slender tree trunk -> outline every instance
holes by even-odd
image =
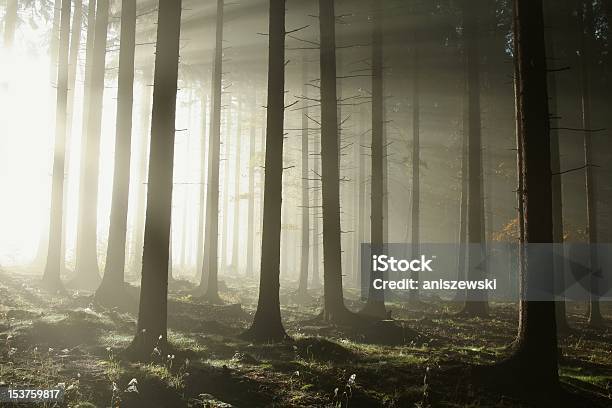
[[[96,14],[92,68],[89,110],[87,117],[86,152],[82,165],[84,166],[84,176],[80,187],[83,192],[84,199],[81,204],[78,223],[76,259],[76,276],[71,285],[78,288],[95,290],[100,282],[100,277],[97,256],[97,219],[100,149],[105,71],[106,40],[108,25],[109,0],[98,0]]]
[[[7,0],[6,6],[6,10],[4,18],[4,48],[9,49],[13,46],[17,23],[18,15],[18,0]]]
[[[313,289],[319,289],[321,284],[320,279],[320,266],[321,262],[320,255],[320,238],[321,201],[320,198],[321,185],[319,184],[313,187],[313,194],[312,217],[313,222],[312,245],[312,275],[310,287]],[[313,172],[315,175],[320,174],[320,154],[313,157]],[[313,151],[321,152],[320,143],[320,137],[317,137],[314,144]]]
[[[258,303],[252,326],[243,336],[260,341],[281,341],[287,338],[281,319],[279,293],[280,284],[279,280],[282,190],[284,128],[285,52],[285,0],[270,0],[268,84],[266,149],[265,167],[264,214],[260,282]]]
[[[259,207],[259,223],[258,221],[259,229],[259,253],[260,259],[262,254],[261,251],[261,240],[263,236],[263,224],[264,202],[265,176],[265,167],[266,135],[267,130],[265,125],[264,127],[262,124],[260,144],[260,151],[261,163],[259,167],[259,184],[260,188]]]
[[[472,280],[480,280],[484,277],[480,266],[485,256],[483,249],[482,234],[482,214],[483,210],[482,201],[481,174],[481,128],[479,62],[480,57],[478,39],[478,4],[473,1],[464,1],[463,9],[466,56],[468,104],[468,198],[468,211],[467,215],[468,221],[468,262],[467,279]],[[486,293],[482,291],[471,291],[466,296],[467,300],[463,309],[463,313],[472,316],[486,316],[488,312],[488,305],[486,299]]]
[[[560,172],[560,142],[559,138],[558,101],[556,76],[554,73],[548,76],[549,107],[550,115],[551,164],[552,178],[552,192],[553,242],[558,245],[563,244],[564,240],[563,217],[563,209],[562,180]],[[564,278],[564,263],[558,261],[555,257],[555,293],[557,297],[563,296]],[[557,326],[561,331],[565,331],[569,328],[566,317],[566,312],[565,301],[562,299],[556,302],[556,318]],[[555,61],[555,46],[552,34],[552,29],[549,27],[545,29],[545,38],[548,60]],[[544,6],[546,11],[545,15],[553,10],[553,5],[551,0],[544,0]]]
[[[467,211],[468,189],[468,139],[467,114],[467,102],[464,96],[463,117],[462,144],[461,163],[461,178],[460,187],[461,185],[459,216],[459,252],[458,257],[457,280],[465,280],[466,255],[467,223]]]
[[[48,242],[47,260],[41,284],[47,289],[53,292],[64,291],[60,277],[60,273],[62,264],[61,253],[62,220],[63,216],[62,211],[63,205],[65,145],[66,131],[66,121],[68,89],[68,61],[71,5],[69,0],[63,0],[61,6],[61,24],[59,45],[56,110],[56,129],[52,178],[52,188],[49,237]]]
[[[215,303],[221,303],[218,291],[218,263],[219,189],[220,147],[221,113],[222,81],[222,68],[223,18],[224,0],[217,0],[215,51],[214,64],[211,84],[212,88],[211,95],[211,118],[209,135],[208,164],[208,175],[205,234],[204,251],[204,259],[202,267],[202,278],[200,284],[200,291],[206,290],[205,297],[208,301]]]
[[[133,99],[134,71],[136,24],[136,0],[122,0],[121,11],[121,28],[118,82],[115,151],[113,187],[108,244],[104,276],[100,287],[96,293],[97,297],[106,301],[118,301],[120,297],[118,292],[123,288],[126,256],[127,225],[129,194]]]
[[[365,154],[363,154],[362,149],[366,144],[366,122],[365,117],[366,113],[363,104],[360,110],[360,124],[359,137],[356,141],[356,156],[355,163],[358,163],[358,219],[357,224],[359,252],[357,256],[358,261],[357,266],[360,276],[358,284],[361,289],[363,283],[361,280],[362,273],[361,254],[361,244],[367,242],[368,238],[366,236],[366,225],[368,221],[366,218],[366,195],[365,191],[366,187],[366,171]]]
[[[371,185],[371,251],[373,256],[383,254],[385,250],[384,227],[383,223],[384,217],[384,147],[383,134],[384,130],[383,117],[383,69],[382,46],[382,2],[378,0],[373,0],[372,56],[372,112],[371,169],[372,174]],[[386,317],[386,310],[384,302],[384,291],[374,289],[374,279],[383,279],[383,273],[379,271],[371,271],[367,304],[361,312],[365,314],[380,317]]]
[[[66,121],[67,125],[66,142],[65,168],[68,176],[70,165],[71,154],[70,149],[72,134],[72,129],[74,105],[74,99],[78,61],[81,39],[82,13],[82,0],[74,0],[74,9],[72,13],[72,30],[69,51],[68,84],[67,118]],[[63,218],[61,247],[62,269],[64,273],[66,270],[66,252],[65,247],[68,217],[64,216]],[[68,188],[64,188],[63,207],[63,214],[68,214]]]
[[[582,125],[584,132],[585,187],[586,191],[587,225],[588,242],[590,247],[591,289],[591,296],[588,313],[589,326],[603,326],[603,317],[600,310],[596,272],[599,268],[596,247],[598,237],[597,224],[597,201],[594,183],[591,131],[592,122],[591,115],[591,43],[594,37],[593,28],[593,10],[591,2],[585,0],[579,2],[578,17],[578,23],[580,39],[579,44],[580,81],[581,91],[581,107]]]
[[[58,72],[58,61],[60,24],[61,0],[54,0],[53,7],[53,11],[52,26],[50,36],[50,46],[49,50],[50,56],[50,81],[57,86]],[[39,239],[37,252],[33,262],[36,266],[45,264],[48,257],[47,251],[50,244],[48,241],[50,235],[50,231],[43,231]],[[66,142],[64,139],[64,158],[66,157],[65,150]],[[7,18],[9,13],[10,10],[7,10]],[[17,7],[15,7],[15,14],[17,11]],[[17,2],[14,6],[18,6]],[[64,162],[65,169],[67,167]]]
[[[289,271],[289,260],[291,256],[289,255],[290,241],[289,230],[288,225],[290,224],[289,215],[289,209],[288,205],[284,205],[286,206],[282,206],[281,225],[281,265],[280,269],[281,275],[287,276]],[[287,193],[283,199],[288,201]]]
[[[232,99],[230,94],[226,117],[225,132],[223,140],[224,152],[223,192],[223,216],[221,240],[221,252],[220,256],[221,260],[221,266],[224,271],[227,269],[228,263],[229,226],[229,200],[230,192],[229,188],[230,172],[231,145],[232,133]]]
[[[419,233],[420,229],[420,107],[419,70],[419,44],[416,34],[414,38],[413,61],[413,94],[412,113],[413,135],[412,158],[412,195],[411,218],[411,249],[412,257],[415,258],[420,255],[419,245],[420,241]],[[411,302],[419,302],[419,291],[416,289],[409,292],[411,298]],[[412,279],[419,281],[419,274],[417,270],[410,273]]]
[[[309,151],[308,100],[304,99],[302,103],[301,144],[301,208],[302,212],[301,225],[301,239],[300,268],[298,292],[298,296],[306,296],[308,291],[308,277],[310,248],[310,219],[309,214],[310,210],[309,195],[309,182],[308,180],[309,166],[308,162],[309,158]],[[302,94],[306,99],[308,96],[307,82],[308,80],[308,68],[307,63],[303,57],[302,64]]]
[[[248,201],[247,239],[246,270],[246,276],[251,277],[254,275],[254,256],[255,206],[255,176],[254,159],[256,152],[255,144],[256,132],[256,123],[255,110],[251,113],[249,144],[248,169],[248,186],[249,184]],[[256,95],[253,95],[253,109],[255,109],[257,100]]]
[[[159,5],[154,80],[150,156],[150,168],[148,180],[147,201],[142,279],[139,310],[136,335],[130,348],[138,358],[150,358],[153,348],[157,346],[163,349],[167,340],[167,294],[168,286],[167,275],[169,256],[173,178],[176,102],[179,56],[179,46],[181,19],[181,0],[160,0]]]
[[[240,207],[241,199],[240,194],[241,172],[241,154],[242,132],[242,110],[243,106],[239,99],[238,105],[237,124],[235,155],[235,165],[234,174],[235,178],[234,193],[234,208],[232,254],[232,259],[231,264],[235,269],[235,273],[238,274],[240,269],[240,259],[239,255],[240,247],[239,239],[240,233]]]
[[[334,1],[326,0],[319,0],[320,38],[321,104],[321,144],[322,178],[323,241],[324,263],[324,305],[323,316],[325,320],[336,321],[345,319],[349,314],[344,303],[342,281],[341,236],[340,218],[339,155],[336,80],[335,24]]]
[[[515,54],[518,76],[515,80],[518,91],[517,112],[520,116],[519,141],[522,145],[523,163],[521,170],[525,189],[521,192],[523,196],[525,224],[525,240],[527,244],[550,244],[553,240],[553,220],[551,210],[553,204],[547,80],[542,0],[515,0],[514,16]],[[554,301],[529,301],[533,282],[547,282],[552,289],[554,277],[552,252],[538,254],[538,263],[530,259],[534,251],[527,249],[525,253],[526,258],[521,268],[521,292],[519,332],[514,345],[515,351],[508,361],[512,377],[532,388],[548,401],[550,388],[558,385],[557,342]]]
[[[148,171],[149,140],[152,104],[152,93],[150,89],[152,80],[151,73],[147,67],[142,79],[143,83],[143,93],[144,97],[142,103],[140,115],[142,126],[142,142],[139,153],[140,157],[136,190],[136,201],[134,214],[136,218],[133,234],[133,247],[131,265],[130,270],[131,274],[137,277],[141,276],[142,262],[142,255],[144,239],[144,231],[147,191],[147,187],[146,183]]]
[[[86,168],[85,159],[87,155],[87,136],[88,122],[91,100],[91,87],[93,67],[94,41],[95,32],[96,0],[89,0],[87,7],[87,24],[86,39],[85,62],[84,73],[83,96],[83,105],[81,129],[81,144],[79,157],[80,163],[79,176],[77,226],[77,253],[78,251],[78,232],[80,228],[78,221],[81,219],[84,206],[87,199],[86,192],[84,188]]]
[[[200,149],[200,192],[199,201],[200,207],[198,213],[199,220],[198,225],[198,237],[196,261],[196,281],[201,281],[202,275],[202,267],[204,260],[204,243],[205,237],[204,235],[206,219],[206,177],[207,161],[210,157],[207,157],[206,144],[207,108],[207,99],[203,89],[201,112],[202,116],[202,131]]]

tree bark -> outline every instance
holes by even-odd
[[[16,30],[18,15],[18,0],[7,0],[5,16],[4,17],[4,48],[8,49],[12,48],[14,40]]]
[[[467,211],[468,225],[467,236],[468,244],[468,260],[467,279],[472,280],[480,280],[484,278],[481,266],[485,256],[483,249],[482,234],[482,216],[483,208],[482,204],[481,171],[481,127],[479,61],[480,56],[478,40],[478,3],[473,1],[463,1],[463,12],[465,37],[468,107],[468,207]],[[478,316],[482,317],[488,315],[488,305],[486,299],[486,293],[482,291],[471,291],[465,295],[467,299],[462,313],[471,316]]]
[[[556,76],[553,72],[548,78],[550,122],[552,189],[553,242],[556,244],[563,244],[564,240],[563,217],[563,209],[562,180],[560,172],[560,142],[559,138],[558,101]],[[563,296],[564,278],[564,263],[555,259],[555,293],[558,298]],[[561,331],[566,331],[569,327],[567,323],[565,301],[561,299],[556,302],[556,316],[557,326]],[[551,27],[545,30],[545,41],[546,49],[549,60],[555,61],[555,46]],[[545,15],[548,14],[553,10],[553,5],[551,0],[544,0]]]
[[[70,285],[77,288],[95,290],[100,282],[100,278],[97,254],[97,217],[100,149],[105,71],[106,43],[108,24],[109,0],[97,0],[91,79],[91,88],[89,97],[89,109],[87,117],[86,153],[82,161],[84,168],[83,178],[80,187],[83,193],[83,198],[79,212],[76,257],[76,275]]]
[[[153,348],[157,346],[163,349],[167,339],[167,297],[168,283],[167,279],[169,255],[173,180],[175,124],[181,17],[181,0],[160,0],[159,4],[154,81],[150,154],[150,167],[148,183],[142,278],[139,311],[136,335],[130,348],[138,358],[150,358]]]
[[[596,246],[598,238],[597,223],[597,201],[594,183],[591,129],[592,124],[591,111],[591,43],[594,37],[593,18],[593,7],[591,1],[581,0],[578,6],[579,50],[580,81],[581,95],[581,118],[584,131],[584,148],[585,176],[587,233],[590,250],[591,288],[588,315],[589,325],[599,327],[603,326],[603,318],[600,309],[597,280],[598,263]]]
[[[525,223],[525,244],[550,244],[553,240],[553,220],[551,210],[553,202],[547,80],[542,0],[515,0],[514,9],[515,62],[519,76],[515,79],[518,97],[516,102],[520,125],[518,141],[522,146],[523,161],[521,171],[524,182],[523,199]],[[519,332],[514,344],[515,352],[507,362],[512,370],[511,375],[533,388],[543,396],[550,397],[548,390],[558,384],[557,341],[555,318],[555,304],[551,301],[529,301],[533,281],[546,282],[552,288],[554,277],[552,252],[540,253],[538,262],[530,258],[535,252],[527,248],[521,270],[521,299],[519,313]]]
[[[206,186],[206,178],[207,160],[211,159],[207,157],[206,144],[207,108],[207,98],[202,89],[201,109],[202,119],[202,133],[200,141],[200,191],[199,202],[200,206],[198,214],[198,236],[196,262],[196,281],[201,281],[202,275],[202,267],[204,260],[204,243],[205,237],[204,235],[206,219],[206,195],[207,191]]]
[[[82,0],[74,0],[74,9],[72,13],[72,30],[69,49],[68,82],[67,121],[65,167],[67,174],[70,169],[71,154],[70,149],[72,134],[72,129],[74,105],[74,98],[78,60],[78,55],[80,50],[81,38],[82,14]],[[66,272],[66,254],[65,247],[68,217],[63,216],[61,249],[62,267],[62,271]],[[68,188],[64,188],[63,207],[63,214],[68,214]]]
[[[349,314],[344,303],[342,283],[341,237],[340,222],[340,207],[338,129],[336,79],[335,26],[334,1],[326,0],[319,0],[320,38],[321,103],[321,140],[322,186],[324,287],[324,305],[323,316],[325,320],[334,321],[344,320]]]
[[[413,128],[412,163],[412,195],[411,218],[411,249],[412,257],[415,258],[420,255],[419,247],[420,239],[419,235],[420,227],[420,97],[419,80],[418,76],[419,72],[419,43],[416,34],[414,38],[413,59],[413,76],[412,80],[413,86],[412,120]],[[419,302],[419,291],[416,289],[409,292],[411,302]],[[419,281],[419,271],[415,271],[411,272],[411,279]]]
[[[242,132],[242,110],[243,106],[239,99],[238,103],[237,124],[236,138],[235,155],[235,161],[234,178],[235,182],[234,189],[234,214],[233,218],[232,255],[231,265],[235,269],[235,273],[238,274],[240,269],[240,256],[239,258],[240,244],[239,240],[240,232],[240,205],[241,199],[240,194],[241,172],[241,154]]]
[[[246,272],[246,276],[251,277],[254,275],[254,256],[255,206],[255,176],[254,159],[256,152],[255,144],[256,132],[256,127],[257,123],[255,115],[255,111],[257,98],[255,93],[253,96],[253,110],[251,114],[249,142],[248,171],[248,204],[247,237]]]
[[[204,258],[202,266],[202,273],[199,290],[206,292],[204,297],[209,301],[215,303],[221,303],[218,291],[218,263],[219,191],[220,145],[221,115],[222,80],[222,68],[223,22],[224,0],[217,0],[216,30],[214,66],[212,75],[211,110],[211,118],[209,135],[208,164],[208,173],[206,217],[204,251]]]
[[[258,304],[252,325],[244,336],[257,341],[281,341],[287,338],[281,319],[279,294],[281,221],[284,127],[285,56],[285,0],[270,0],[269,17],[269,50],[268,73],[267,122],[265,167],[264,214],[260,282]]]
[[[63,0],[61,6],[60,31],[56,101],[56,123],[53,164],[49,238],[46,264],[41,284],[49,291],[56,292],[65,290],[60,278],[62,262],[61,251],[62,219],[65,161],[66,116],[67,110],[68,84],[68,69],[71,5],[69,0]]]
[[[362,149],[366,144],[367,134],[365,117],[366,113],[363,104],[360,110],[360,122],[359,137],[356,141],[356,163],[358,163],[358,218],[357,222],[358,240],[358,245],[359,251],[357,256],[358,261],[357,266],[359,274],[359,280],[358,284],[361,289],[364,282],[361,281],[362,273],[362,265],[361,260],[362,256],[361,251],[361,244],[366,242],[370,239],[366,235],[368,220],[366,217],[366,185],[367,181],[366,176],[366,165],[365,154],[363,154]]]
[[[58,76],[59,50],[60,21],[61,12],[61,8],[62,0],[54,0],[53,5],[52,25],[50,39],[50,46],[49,50],[50,56],[50,78],[52,82],[56,80]]]
[[[222,222],[221,245],[220,261],[222,270],[226,272],[228,265],[229,222],[229,200],[230,192],[229,188],[230,172],[231,143],[232,135],[232,99],[230,94],[227,112],[225,117],[226,121],[225,126],[225,132],[223,136],[224,158],[223,185],[223,208],[222,212],[223,216]]]
[[[461,185],[459,216],[459,248],[457,274],[457,280],[465,280],[466,255],[467,225],[467,210],[468,188],[468,139],[467,114],[467,98],[464,96],[463,105],[463,119],[461,161]]]
[[[301,208],[302,212],[301,223],[301,238],[300,269],[298,291],[298,296],[306,296],[308,291],[308,276],[310,249],[310,219],[309,214],[310,210],[309,195],[309,182],[308,180],[309,166],[308,162],[309,158],[308,100],[304,99],[302,103],[301,140]],[[307,80],[308,82],[308,66],[304,57],[302,60],[302,94],[304,98],[308,98]]]
[[[383,83],[382,26],[382,1],[374,0],[372,4],[372,28],[372,111],[371,170],[372,174],[371,183],[371,251],[373,256],[383,254],[385,250],[384,227],[383,223],[384,217],[384,164]],[[361,313],[384,318],[386,314],[384,291],[374,289],[373,280],[383,278],[383,273],[379,271],[371,271],[367,302]]]
[[[312,217],[313,222],[312,245],[312,275],[310,287],[313,289],[319,289],[321,284],[320,279],[320,266],[321,262],[320,255],[320,230],[321,208],[321,204],[320,195],[321,188],[320,183],[313,188],[313,194]],[[313,174],[320,174],[320,155],[315,155],[313,161]],[[317,137],[314,144],[313,151],[320,151],[320,137]]]
[[[139,153],[140,157],[136,190],[135,219],[132,241],[133,250],[130,265],[130,270],[131,274],[137,277],[141,277],[142,261],[142,255],[144,239],[144,231],[146,204],[147,188],[146,182],[148,172],[149,140],[152,104],[152,93],[150,89],[152,80],[152,70],[146,67],[142,80],[144,98],[142,102],[140,116],[142,127],[142,142]]]
[[[104,276],[96,295],[100,299],[115,301],[119,300],[118,292],[123,288],[125,268],[129,193],[132,125],[134,70],[136,23],[136,0],[122,0],[121,11],[120,51],[119,60],[116,125],[114,172],[108,245]]]

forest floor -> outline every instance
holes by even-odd
[[[315,298],[306,306],[295,305],[293,291],[282,290],[283,317],[287,331],[293,340],[279,345],[254,344],[240,340],[238,336],[250,324],[257,299],[257,282],[240,278],[226,281],[229,288],[221,294],[227,304],[222,306],[209,305],[192,296],[186,289],[171,291],[169,303],[169,339],[176,349],[176,355],[160,356],[155,363],[132,363],[121,358],[121,351],[130,343],[135,331],[135,314],[94,305],[91,293],[73,292],[66,296],[50,296],[36,289],[34,277],[10,271],[0,271],[0,386],[53,387],[62,382],[66,390],[65,402],[60,406],[197,407],[517,407],[539,406],[513,394],[513,390],[495,390],[474,380],[467,367],[499,361],[507,354],[507,346],[514,338],[517,321],[515,304],[493,304],[488,319],[456,317],[457,304],[426,301],[417,307],[391,303],[392,317],[411,335],[400,344],[374,344],[381,339],[345,328],[328,325],[317,321],[319,299]],[[569,321],[573,329],[560,337],[563,405],[569,407],[612,407],[612,326],[597,330],[588,328],[580,305],[569,305]],[[349,291],[346,304],[354,311],[362,308],[356,294]],[[612,306],[604,303],[605,317],[612,320]],[[293,286],[287,281],[280,286]]]

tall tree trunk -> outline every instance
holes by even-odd
[[[235,178],[234,193],[234,207],[233,226],[232,259],[231,263],[233,268],[235,268],[235,273],[238,274],[240,267],[240,259],[239,255],[240,247],[239,239],[240,231],[240,204],[241,200],[240,195],[241,171],[241,154],[242,132],[242,110],[243,106],[239,99],[238,103],[237,126],[236,136],[235,159],[235,165],[234,174]]]
[[[319,289],[321,284],[320,279],[320,266],[321,262],[320,255],[320,238],[321,201],[320,198],[321,185],[319,184],[313,187],[313,192],[312,217],[313,222],[312,245],[312,275],[310,287],[313,289]],[[320,155],[315,155],[313,159],[313,174],[320,174]],[[313,151],[321,152],[320,143],[320,137],[317,137],[314,144]]]
[[[334,321],[345,320],[348,316],[348,311],[345,306],[343,296],[341,246],[339,168],[338,118],[337,114],[335,26],[334,1],[326,0],[319,0],[320,38],[321,108],[321,145],[322,181],[323,239],[324,265],[324,305],[323,316],[325,320]]]
[[[457,280],[465,280],[466,255],[467,223],[467,211],[468,189],[468,144],[467,109],[467,98],[463,97],[463,113],[462,118],[463,124],[462,135],[461,166],[460,197],[459,220],[459,248],[457,272]],[[462,296],[457,294],[457,300]]]
[[[200,281],[202,277],[202,265],[204,261],[204,243],[205,237],[204,235],[206,219],[206,178],[207,160],[211,159],[207,157],[206,144],[207,108],[207,98],[202,89],[201,109],[202,121],[202,133],[200,141],[200,192],[199,201],[200,207],[198,213],[198,236],[196,262],[196,281]]]
[[[290,244],[290,237],[289,226],[290,222],[289,217],[289,209],[288,205],[284,205],[286,206],[282,206],[281,225],[281,264],[280,271],[282,275],[287,276],[289,272],[289,261],[291,257],[289,252]],[[287,203],[288,200],[288,196],[286,192],[283,198]]]
[[[598,263],[596,246],[598,237],[597,226],[597,206],[594,182],[591,129],[592,122],[591,115],[591,43],[594,37],[593,18],[593,7],[590,1],[583,0],[579,2],[578,15],[578,23],[580,39],[579,44],[580,51],[579,56],[580,73],[582,126],[584,130],[584,148],[585,176],[587,232],[590,251],[591,284],[590,301],[588,313],[589,326],[602,326],[604,321],[600,309],[596,272],[599,268]]]
[[[414,259],[420,255],[419,248],[420,239],[419,235],[420,227],[420,101],[419,76],[419,44],[416,34],[414,37],[413,60],[413,76],[412,80],[413,86],[412,120],[413,128],[412,165],[412,192],[411,221],[411,255]],[[419,291],[416,289],[410,291],[411,302],[419,302]],[[419,282],[419,275],[418,271],[411,271],[411,278]]]
[[[310,210],[309,195],[309,182],[308,180],[309,166],[308,162],[309,158],[309,151],[308,100],[304,99],[302,103],[301,140],[301,208],[302,212],[301,223],[301,241],[300,264],[300,269],[298,289],[298,295],[303,297],[307,295],[308,287],[308,278],[310,247],[310,219],[309,214]],[[302,94],[304,98],[308,98],[307,80],[308,82],[308,66],[304,57],[302,60]]]
[[[260,146],[260,154],[261,162],[259,168],[259,208],[258,212],[259,218],[258,222],[259,228],[259,236],[258,245],[260,259],[262,254],[261,251],[261,240],[263,236],[263,225],[264,203],[265,177],[265,168],[266,134],[267,131],[266,126],[262,125],[261,131]],[[262,117],[262,122],[264,119]]]
[[[255,142],[256,134],[256,128],[257,122],[255,114],[257,99],[255,93],[253,96],[253,110],[251,114],[249,144],[248,167],[248,204],[247,237],[246,272],[246,276],[251,277],[254,275],[254,256],[255,206],[255,172],[254,159],[256,152]]]
[[[482,239],[482,223],[483,217],[481,173],[481,129],[480,96],[479,61],[480,56],[478,40],[478,4],[474,1],[463,1],[464,30],[465,36],[468,106],[468,211],[467,215],[468,221],[468,260],[467,279],[472,280],[482,280],[483,272],[480,267],[485,257]],[[466,294],[467,300],[463,309],[463,313],[470,316],[486,316],[488,312],[488,306],[485,292],[473,290]]]
[[[102,282],[96,293],[97,298],[106,302],[115,302],[121,299],[119,295],[123,287],[126,255],[127,225],[129,193],[132,126],[135,43],[136,27],[136,0],[122,0],[121,9],[120,53],[119,58],[116,130],[113,186],[107,254],[104,274]]]
[[[56,81],[58,76],[59,48],[60,24],[60,20],[62,0],[54,0],[53,5],[52,25],[51,29],[50,38],[50,46],[49,50],[50,58],[50,78],[52,82]]]
[[[42,281],[43,286],[51,292],[64,291],[60,277],[60,273],[62,264],[61,251],[62,221],[63,216],[62,211],[63,206],[65,143],[67,125],[66,120],[68,89],[68,67],[71,5],[69,0],[63,0],[61,6],[61,24],[59,45],[56,110],[56,129],[53,164],[49,238],[48,243],[47,259]]]
[[[8,49],[12,48],[14,40],[16,30],[18,15],[18,0],[7,0],[6,6],[6,10],[4,18],[4,48]]]
[[[98,0],[97,4],[94,39],[89,110],[87,117],[86,153],[82,161],[84,168],[84,176],[80,187],[83,192],[84,199],[81,203],[79,214],[77,238],[76,263],[76,276],[70,286],[85,289],[95,290],[100,282],[100,277],[97,256],[97,218],[100,148],[105,71],[106,39],[108,26],[109,0]]]
[[[50,58],[50,79],[51,83],[55,83],[57,88],[56,82],[58,78],[58,59],[60,26],[61,0],[54,0],[53,7],[52,27],[50,35],[50,46],[49,50]],[[39,239],[37,252],[33,262],[33,264],[37,266],[46,264],[48,255],[47,251],[50,244],[48,241],[50,235],[50,231],[43,231]],[[66,156],[65,151],[66,141],[64,138],[64,160]],[[17,7],[15,7],[15,14],[17,11]],[[7,9],[7,18],[9,13]],[[14,6],[18,6],[17,2]],[[65,169],[67,167],[64,162]]]
[[[525,223],[525,240],[528,245],[538,244],[550,244],[553,240],[551,155],[550,144],[546,62],[542,0],[515,0],[514,7],[515,62],[519,76],[515,79],[517,90],[517,112],[520,116],[519,135],[519,144],[522,144],[523,164],[521,171],[524,182],[523,198]],[[552,251],[542,253],[541,245],[538,254],[528,248],[525,253],[526,258],[521,268],[521,294],[519,328],[514,353],[507,362],[512,377],[532,388],[543,398],[550,398],[550,388],[558,385],[557,340],[555,318],[555,304],[551,301],[530,301],[533,282],[545,282],[552,288],[554,277]],[[530,262],[531,255],[536,255],[539,259]]]
[[[285,56],[285,0],[270,0],[269,19],[269,47],[266,148],[265,167],[264,213],[260,281],[258,305],[252,325],[243,336],[259,341],[281,341],[287,338],[281,319],[279,294],[281,221],[284,127]]]
[[[66,143],[65,168],[67,173],[69,172],[71,155],[70,148],[71,143],[74,105],[74,99],[78,61],[78,57],[80,49],[81,39],[82,13],[82,0],[74,0],[74,9],[72,13],[72,31],[70,41],[69,53],[68,82],[67,122]],[[63,216],[61,248],[62,268],[63,272],[66,271],[66,254],[65,247],[68,221],[68,217]],[[68,214],[68,188],[64,188],[63,205],[63,214]]]
[[[365,117],[366,113],[362,104],[359,112],[360,116],[359,138],[355,141],[356,145],[356,154],[355,163],[358,163],[358,176],[357,180],[358,184],[358,201],[357,205],[358,211],[357,229],[358,235],[357,242],[359,251],[357,255],[357,268],[359,272],[359,280],[358,284],[360,288],[365,283],[361,281],[362,271],[362,263],[361,244],[367,242],[369,238],[366,237],[366,224],[368,223],[366,217],[366,195],[365,191],[366,187],[366,171],[365,154],[363,154],[362,149],[366,144],[366,134],[367,134]]]
[[[553,242],[558,245],[564,242],[562,191],[562,180],[560,172],[560,142],[559,138],[558,101],[556,76],[553,72],[548,78],[550,125],[552,185],[552,194]],[[557,297],[563,296],[564,278],[564,263],[555,259],[555,293]],[[565,301],[561,300],[556,302],[556,316],[557,328],[562,331],[567,331],[569,327],[567,323]],[[555,46],[552,33],[552,29],[549,23],[549,27],[545,29],[545,42],[548,59],[555,62]],[[544,0],[545,15],[549,15],[553,8],[552,0]]]
[[[148,172],[149,140],[152,104],[152,94],[151,90],[152,74],[152,70],[146,68],[142,79],[143,83],[143,99],[141,107],[140,116],[142,127],[142,142],[139,153],[140,162],[137,178],[135,211],[134,212],[136,218],[134,228],[132,241],[133,249],[130,270],[131,274],[137,277],[141,276],[142,262],[142,255],[144,239],[144,231],[147,190],[147,186],[146,181]]]
[[[150,154],[150,168],[148,182],[145,232],[143,256],[143,266],[137,332],[130,348],[138,358],[150,358],[153,348],[157,346],[163,350],[167,339],[167,296],[168,284],[167,277],[169,256],[173,179],[175,124],[181,17],[181,0],[160,0],[159,5],[154,81]]]
[[[86,167],[85,162],[85,158],[87,154],[87,136],[88,122],[91,100],[91,87],[93,67],[94,42],[95,32],[96,0],[89,0],[87,7],[87,24],[86,39],[85,62],[84,72],[82,120],[81,127],[81,144],[79,158],[80,162],[79,177],[78,202],[78,210],[77,219],[79,220],[87,199],[86,192],[84,188]],[[77,234],[80,227],[77,223]]]
[[[371,181],[371,250],[373,256],[383,254],[385,250],[384,227],[383,223],[384,217],[384,158],[383,89],[382,27],[382,1],[374,0],[372,4],[373,8],[372,49],[372,116],[371,165],[372,176]],[[384,318],[387,314],[384,302],[384,291],[374,289],[374,279],[383,279],[383,273],[379,271],[370,271],[370,279],[367,303],[361,313]]]
[[[224,156],[223,189],[223,216],[221,240],[221,252],[220,256],[221,260],[221,266],[224,271],[227,269],[228,263],[229,226],[229,200],[230,192],[229,188],[230,172],[231,143],[232,135],[232,99],[230,94],[226,117],[225,132],[223,136]]]
[[[204,255],[200,285],[199,289],[202,291],[206,290],[205,297],[208,301],[215,303],[221,303],[218,291],[218,263],[219,189],[220,147],[221,113],[222,81],[222,68],[223,22],[224,0],[217,0],[216,31],[214,64],[211,85],[211,118],[209,135],[207,191]]]

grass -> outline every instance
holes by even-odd
[[[316,304],[299,307],[293,304],[283,306],[283,318],[293,342],[276,345],[248,343],[236,337],[250,324],[257,298],[254,282],[236,279],[226,282],[233,291],[221,294],[237,306],[209,306],[186,293],[172,293],[169,302],[169,339],[179,356],[160,356],[155,363],[131,363],[120,358],[120,353],[130,342],[135,330],[135,315],[94,305],[90,294],[83,293],[62,298],[45,296],[34,289],[27,277],[0,275],[0,384],[49,387],[64,383],[68,406],[218,406],[255,407],[264,406],[287,407],[492,407],[529,406],[528,402],[479,387],[455,369],[469,365],[493,363],[503,358],[516,330],[516,310],[513,304],[493,304],[491,319],[464,319],[453,316],[456,304],[425,305],[422,310],[411,310],[400,304],[389,304],[395,318],[419,334],[402,345],[366,344],[358,334],[321,323],[309,322],[319,311]],[[612,387],[612,329],[596,331],[588,328],[580,305],[568,305],[569,321],[576,330],[559,339],[562,351],[560,373],[565,389],[589,406],[610,406]],[[354,310],[360,306],[355,298],[346,301]],[[283,298],[290,298],[286,289]]]

